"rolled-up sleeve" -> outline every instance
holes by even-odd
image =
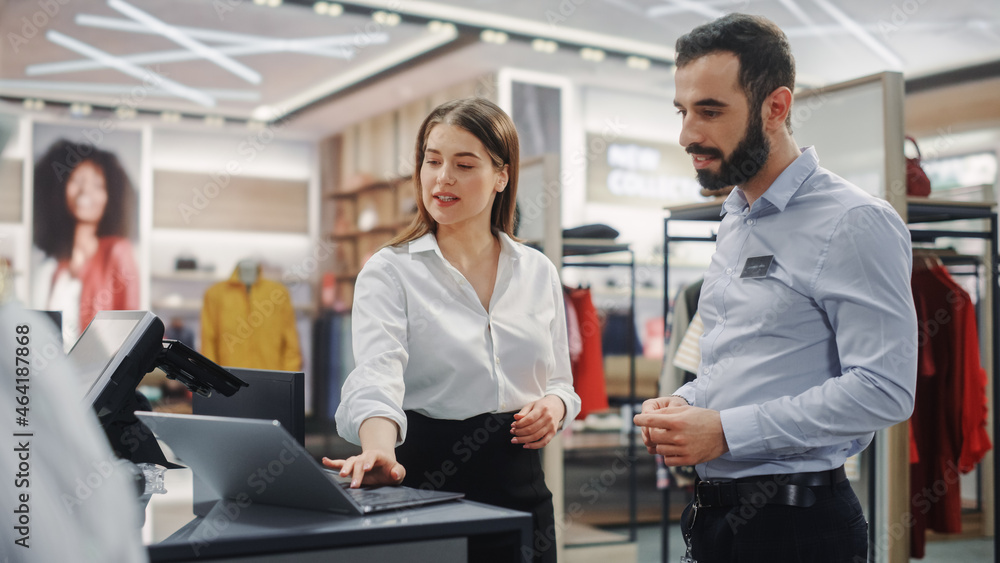
[[[406,418],[402,408],[405,388],[403,375],[408,361],[405,293],[389,265],[377,255],[369,260],[357,278],[352,315],[352,334],[353,350],[356,366],[345,380],[341,393],[341,401],[335,416],[338,432],[343,438],[354,444],[360,444],[359,429],[364,420],[374,417],[384,417],[397,423],[400,430],[397,445],[406,438]]]
[[[834,335],[841,374],[799,394],[724,410],[721,415],[727,441],[733,458],[752,458],[761,454],[793,455],[818,447],[850,443],[847,455],[852,455],[867,446],[872,432],[907,419],[913,410],[916,379],[917,323],[910,282],[912,255],[909,234],[901,219],[888,206],[868,205],[846,211],[831,235],[813,278],[812,297],[825,314]]]

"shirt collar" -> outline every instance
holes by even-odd
[[[767,201],[776,207],[779,211],[783,211],[792,197],[807,179],[811,176],[818,166],[818,156],[814,147],[799,148],[801,153],[778,177],[764,193],[760,199]],[[741,188],[737,186],[726,199],[720,214],[731,213],[738,213],[747,207],[748,202]]]
[[[408,243],[408,252],[411,254],[426,252],[433,252],[442,259],[444,259],[434,233],[429,232],[424,235]],[[501,256],[517,260],[525,250],[521,245],[516,244],[506,233],[500,232],[499,237],[501,245]]]

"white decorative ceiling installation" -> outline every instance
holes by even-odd
[[[78,103],[240,119],[267,119],[295,112],[295,125],[318,134],[465,80],[506,67],[559,74],[584,87],[622,89],[659,96],[672,96],[671,63],[675,38],[700,24],[733,10],[767,16],[783,28],[790,39],[797,62],[800,86],[819,86],[887,70],[901,70],[908,79],[1000,60],[1000,0],[983,0],[653,0],[362,0],[338,3],[270,0],[10,0],[0,4],[0,97],[13,100],[32,98],[65,104]]]
[[[0,36],[6,39],[0,60],[0,96],[95,104],[244,118],[267,112],[267,108],[295,110],[329,94],[328,89],[350,86],[345,78],[365,79],[357,69],[376,74],[455,39],[454,29],[430,30],[427,25],[390,22],[376,23],[369,15],[341,14],[335,17],[316,13],[312,7],[301,5],[266,6],[240,0],[196,1],[105,0],[76,0],[61,5],[55,0],[46,3],[58,8],[50,16],[37,1],[13,0],[4,4],[0,13]]]

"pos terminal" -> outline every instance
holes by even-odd
[[[93,407],[116,455],[135,463],[154,463],[167,467],[178,467],[166,460],[154,436],[133,414],[140,405],[136,389],[146,373],[159,366],[170,378],[181,382],[193,392],[206,397],[216,391],[228,397],[248,384],[177,340],[163,340],[164,324],[155,314],[145,311],[99,311],[67,355],[80,372],[85,402]]]

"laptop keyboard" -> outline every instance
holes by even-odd
[[[388,487],[383,488],[369,489],[347,489],[348,493],[362,506],[374,506],[389,505],[397,503],[407,503],[414,500],[413,490]]]
[[[324,470],[332,480],[349,493],[354,499],[358,503],[362,506],[378,506],[399,503],[407,503],[413,501],[415,497],[413,489],[390,487],[366,488],[350,488],[348,482],[339,477],[339,472],[324,467]]]

